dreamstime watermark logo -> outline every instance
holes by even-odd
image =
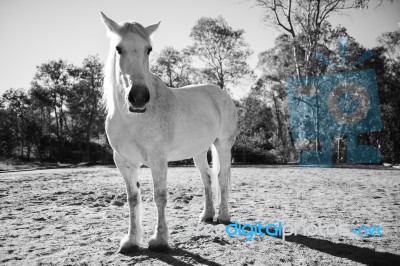
[[[332,165],[332,138],[340,136],[346,136],[347,144],[347,163],[353,164],[360,163],[380,163],[381,157],[378,148],[368,145],[359,145],[357,139],[358,135],[363,133],[379,131],[382,127],[378,93],[377,80],[375,70],[346,71],[317,76],[306,76],[287,80],[288,99],[291,122],[292,135],[298,144],[314,150],[303,150],[300,159],[300,164],[308,165],[312,164],[321,165]],[[351,69],[373,55],[368,49],[355,63],[346,66],[346,57],[347,39],[340,39],[339,44],[341,59],[341,65],[332,64],[324,55],[317,53],[316,58],[330,69],[340,68],[345,69]]]

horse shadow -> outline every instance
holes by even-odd
[[[400,265],[400,257],[399,255],[386,252],[379,252],[369,248],[360,247],[342,243],[335,243],[328,240],[320,239],[309,237],[302,235],[297,235],[295,236],[286,236],[285,241],[291,242],[308,247],[308,248],[328,254],[334,256],[348,259],[355,262],[362,263],[368,265]]]
[[[185,266],[189,266],[194,264],[198,264],[212,266],[222,266],[221,264],[211,261],[199,255],[177,247],[170,247],[164,251],[154,251],[147,249],[141,248],[137,251],[133,253],[123,255],[130,257],[135,258],[134,261],[128,263],[129,266],[135,265],[140,262],[149,260],[150,259],[156,259],[170,265]]]
[[[400,265],[400,257],[399,255],[386,252],[379,252],[369,248],[360,247],[348,244],[342,243],[335,243],[328,240],[310,237],[299,234],[295,235],[285,236],[285,241],[295,243],[317,251],[321,252],[337,257],[348,259],[355,262],[362,263],[368,265],[391,265],[395,266]],[[262,230],[266,235],[266,236],[275,238],[282,239],[281,236],[271,236],[266,234],[266,230]],[[270,230],[271,233],[274,233],[274,230]]]
[[[298,235],[285,236],[285,241],[291,242],[321,252],[337,257],[348,259],[352,261],[368,265],[400,265],[400,257],[399,255],[386,252],[381,252],[368,248],[360,247],[349,244],[341,243],[335,243],[328,240],[320,239],[306,236],[298,234]],[[173,246],[164,251],[154,251],[147,249],[141,249],[131,254],[125,254],[125,255],[136,259],[127,265],[134,265],[139,262],[151,259],[156,259],[170,265],[186,266],[193,265],[193,262],[211,266],[220,266],[221,264],[215,262],[207,259],[199,255],[177,247]],[[219,243],[229,248],[229,241],[223,241]],[[266,234],[266,236],[276,238],[281,240],[281,237],[277,236],[270,236]],[[211,224],[219,224],[214,222],[208,222]]]

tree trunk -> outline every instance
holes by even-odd
[[[21,142],[20,157],[23,158],[23,156],[24,152],[23,154],[24,148],[24,142],[22,138]]]
[[[27,148],[27,159],[30,160],[31,147],[31,143],[29,142],[28,141]]]
[[[273,92],[272,93],[272,97],[274,102],[275,112],[277,118],[278,126],[278,134],[283,148],[286,148],[286,140],[285,142],[283,134],[282,129],[282,123],[280,118],[279,111],[277,105],[277,101],[275,96]]]

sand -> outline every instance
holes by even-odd
[[[381,226],[385,232],[383,236],[357,236],[353,234],[309,235],[302,233],[296,236],[287,236],[284,242],[281,237],[257,236],[248,242],[243,235],[228,236],[224,231],[225,226],[214,224],[198,224],[198,217],[203,207],[203,188],[196,167],[169,168],[167,216],[170,232],[170,249],[166,252],[152,252],[147,249],[147,243],[154,229],[156,218],[156,210],[152,197],[152,181],[149,169],[143,168],[140,172],[143,206],[143,226],[144,232],[141,249],[127,256],[116,253],[121,238],[128,232],[128,213],[124,182],[117,169],[103,166],[82,168],[41,170],[0,174],[0,265],[7,265],[400,265],[400,233],[399,229],[400,205],[400,170],[306,168],[296,167],[233,167],[230,201],[232,220],[244,224],[283,222],[287,224],[305,222],[309,224],[348,224],[349,229],[363,226]]]

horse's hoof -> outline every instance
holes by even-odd
[[[158,238],[153,236],[150,240],[149,243],[148,249],[152,251],[165,251],[169,249],[168,245],[168,241],[166,239]]]
[[[206,223],[212,223],[213,221],[213,216],[208,216],[201,214],[199,218],[199,223],[205,222]]]
[[[208,223],[213,222],[213,218],[215,214],[214,211],[206,213],[203,209],[203,212],[200,214],[199,219],[199,223],[203,222]]]
[[[139,250],[140,241],[139,240],[135,240],[135,238],[132,238],[128,236],[130,235],[126,235],[125,237],[121,239],[120,246],[118,250],[118,253],[125,254],[130,254]]]
[[[218,224],[222,224],[226,225],[231,224],[231,223],[230,219],[223,219],[217,218],[217,222]]]
[[[138,251],[139,251],[139,246],[135,245],[130,245],[132,246],[120,246],[120,247],[117,252],[121,254],[126,255],[134,253]]]

